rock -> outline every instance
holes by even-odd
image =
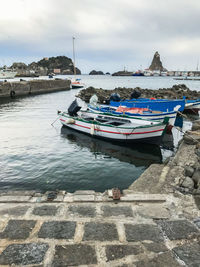
[[[198,218],[194,219],[194,223],[196,224],[199,229],[200,227],[200,217],[196,217]]]
[[[33,62],[28,65],[25,64],[20,62],[16,63],[13,63],[13,64],[10,68],[16,71],[17,71],[17,76],[20,77],[24,76],[27,77],[36,77],[44,75],[48,75],[50,73],[54,73],[54,70],[56,70],[55,73],[64,74],[71,75],[69,74],[74,74],[74,68],[73,63],[71,59],[65,56],[58,56],[56,57],[44,58],[37,62]],[[81,72],[77,67],[76,70],[76,74],[81,74]]]
[[[200,195],[200,187],[198,188],[193,190],[193,195]]]
[[[109,98],[112,93],[116,93],[120,94],[122,100],[123,99],[130,99],[131,95],[134,90],[139,90],[141,93],[141,97],[144,98],[151,98],[153,97],[157,99],[162,98],[170,99],[181,98],[185,95],[187,99],[194,99],[195,95],[194,91],[190,90],[183,84],[176,86],[171,87],[173,88],[162,88],[154,90],[150,89],[142,89],[138,87],[134,88],[123,88],[119,87],[112,90],[105,90],[101,89],[93,88],[94,91],[91,95],[90,91],[90,87],[87,89],[80,91],[79,96],[81,99],[87,102],[94,93],[98,96],[99,100],[100,103],[104,103],[104,101]],[[112,74],[115,76],[130,76],[133,74],[130,72],[125,72],[127,71],[119,72]],[[197,97],[200,98],[200,92],[199,92]]]
[[[200,130],[200,120],[196,120],[198,121],[194,121],[192,127],[192,131],[195,131]]]
[[[154,55],[152,62],[149,68],[149,69],[153,71],[154,70],[167,71],[165,70],[167,69],[163,68],[162,63],[160,59],[160,56],[158,52],[157,51]]]
[[[194,174],[192,176],[192,180],[194,181],[195,185],[200,186],[200,169],[196,169],[198,170],[195,170]]]
[[[187,131],[183,138],[183,140],[184,140],[186,144],[190,145],[194,145],[198,143],[200,140],[200,135],[196,135],[195,133],[188,131]]]
[[[198,148],[199,149],[196,149],[195,153],[200,159],[200,148]]]
[[[185,177],[184,181],[182,182],[181,186],[185,188],[192,189],[194,188],[194,181],[189,177]]]
[[[132,76],[133,74],[133,72],[123,71],[119,71],[114,73],[113,72],[112,76]]]
[[[179,185],[184,179],[184,168],[180,166],[176,166],[172,167],[169,171],[167,176],[168,178],[168,180],[173,181],[171,182],[175,185]]]
[[[192,177],[192,176],[194,172],[194,168],[193,168],[190,166],[186,166],[185,169],[185,176]]]
[[[89,74],[90,75],[103,75],[105,74],[101,71],[92,70]]]

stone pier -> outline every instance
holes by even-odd
[[[19,96],[26,96],[34,94],[40,94],[53,92],[65,90],[69,90],[70,88],[71,82],[70,80],[56,79],[54,80],[33,80],[29,81],[9,82],[0,82],[0,98],[10,97],[13,98]]]
[[[66,266],[134,266],[138,267],[173,266],[200,266],[200,213],[192,196],[179,194],[152,194],[132,193],[131,190],[125,190],[120,200],[113,200],[112,195],[107,191],[103,193],[97,193],[93,191],[77,191],[72,194],[64,191],[41,193],[31,191],[1,192],[0,197],[0,266],[55,266],[59,267]]]

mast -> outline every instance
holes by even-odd
[[[74,65],[73,63],[74,69],[74,75],[76,81],[76,73],[75,60],[75,48],[74,43],[75,37],[72,37],[73,45],[73,59],[74,63],[73,61]]]
[[[199,60],[198,58],[197,64],[196,71],[198,71],[199,65]]]

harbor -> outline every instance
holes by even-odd
[[[1,175],[0,183],[2,189],[8,190],[21,189],[30,190],[33,188],[44,191],[66,188],[66,190],[72,192],[79,189],[92,190],[103,192],[108,188],[117,187],[124,189],[128,187],[133,181],[139,177],[150,164],[159,162],[173,152],[159,147],[155,149],[151,146],[142,144],[123,148],[120,144],[109,144],[109,142],[96,140],[88,136],[84,137],[80,134],[75,132],[71,132],[66,129],[61,129],[61,125],[57,118],[57,111],[60,110],[66,111],[69,106],[81,90],[79,89],[73,89],[39,95],[29,95],[28,97],[2,98],[1,109],[1,143],[4,151],[1,155],[2,161],[6,167]],[[97,77],[97,81],[102,87],[107,88],[107,83],[112,83],[112,88],[116,88],[115,84],[131,83],[127,78],[124,78],[113,80],[113,77],[101,78]],[[96,81],[96,77],[87,76],[82,78],[83,82],[88,84],[95,85]],[[149,84],[150,87],[159,87],[159,80],[152,79],[153,84]],[[126,169],[126,176],[122,179],[124,172]],[[173,148],[173,143],[168,146]],[[168,85],[172,80],[168,79]],[[52,126],[53,120],[57,120]],[[103,170],[102,171],[102,166],[106,166]],[[137,78],[133,78],[132,83]],[[53,82],[52,78],[51,80],[46,82]],[[141,88],[143,81],[145,80],[141,80]],[[98,176],[94,175],[98,171]],[[67,163],[65,158],[68,158]]]
[[[3,171],[0,176],[0,266],[83,266],[150,266],[178,266],[195,264],[199,262],[200,212],[199,152],[200,134],[200,127],[199,118],[197,114],[191,120],[188,114],[180,117],[183,125],[181,129],[175,127],[170,134],[165,135],[165,141],[159,146],[144,144],[124,145],[94,138],[67,128],[61,127],[57,115],[57,110],[66,110],[79,93],[84,104],[84,97],[90,98],[93,93],[98,94],[98,89],[87,90],[63,88],[65,90],[50,90],[42,94],[29,94],[25,97],[17,94],[15,98],[1,97],[1,128],[0,139],[2,146],[1,158],[3,163]],[[173,93],[178,92],[180,97],[183,92],[192,98],[198,97],[199,91],[190,90],[182,85],[176,85],[170,91],[169,87],[171,80],[168,79],[168,89],[159,90],[159,82],[154,79],[149,86],[157,89],[157,95],[167,91]],[[124,87],[116,91],[126,98],[135,88],[129,89]],[[113,91],[107,89],[106,94],[103,90],[99,97],[103,102]],[[89,79],[88,84],[95,86],[94,78],[85,77],[85,81]],[[130,82],[122,77],[118,84],[126,84]],[[105,89],[108,83],[102,78],[100,83]],[[145,89],[151,96],[155,96],[156,91]],[[56,82],[48,81],[44,84],[52,83],[55,89]],[[110,78],[114,89],[116,83]],[[43,86],[44,81],[35,81]],[[60,85],[66,84],[66,79]],[[139,85],[144,88],[144,83]]]
[[[33,190],[27,191],[9,191],[0,193],[0,252],[0,266],[14,265],[19,266],[57,266],[125,266],[168,266],[198,265],[200,260],[199,253],[200,247],[199,243],[200,231],[200,196],[198,192],[193,193],[194,187],[191,183],[192,179],[187,176],[193,176],[196,171],[199,179],[199,160],[200,122],[193,125],[193,130],[184,137],[175,156],[171,158],[169,163],[152,165],[130,187],[116,194],[116,189],[111,189],[101,193],[90,190],[79,190],[69,194],[66,190],[42,193]],[[199,182],[195,184],[195,188],[200,189]],[[189,184],[187,179],[191,180]]]
[[[139,1],[62,1],[56,2],[52,0],[32,1],[14,0],[1,2],[0,67],[0,267],[190,267],[200,267],[200,102],[199,31],[198,25],[200,8],[200,1],[165,1],[145,0]]]

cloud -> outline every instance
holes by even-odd
[[[113,71],[125,66],[130,69],[138,69],[141,64],[144,68],[148,67],[155,51],[159,51],[163,60],[163,65],[168,69],[184,67],[190,69],[195,67],[199,56],[200,39],[199,34],[199,24],[200,2],[197,0],[190,1],[182,0],[170,0],[166,1],[150,0],[111,0],[107,1],[87,0],[73,0],[75,1],[63,0],[56,1],[50,0],[36,0],[32,1],[28,0],[0,0],[1,9],[3,11],[0,17],[0,50],[5,61],[18,58],[26,62],[30,59],[38,59],[44,56],[48,56],[65,55],[72,58],[72,36],[76,36],[76,54],[78,67],[85,72],[89,72],[91,67],[105,71]]]

